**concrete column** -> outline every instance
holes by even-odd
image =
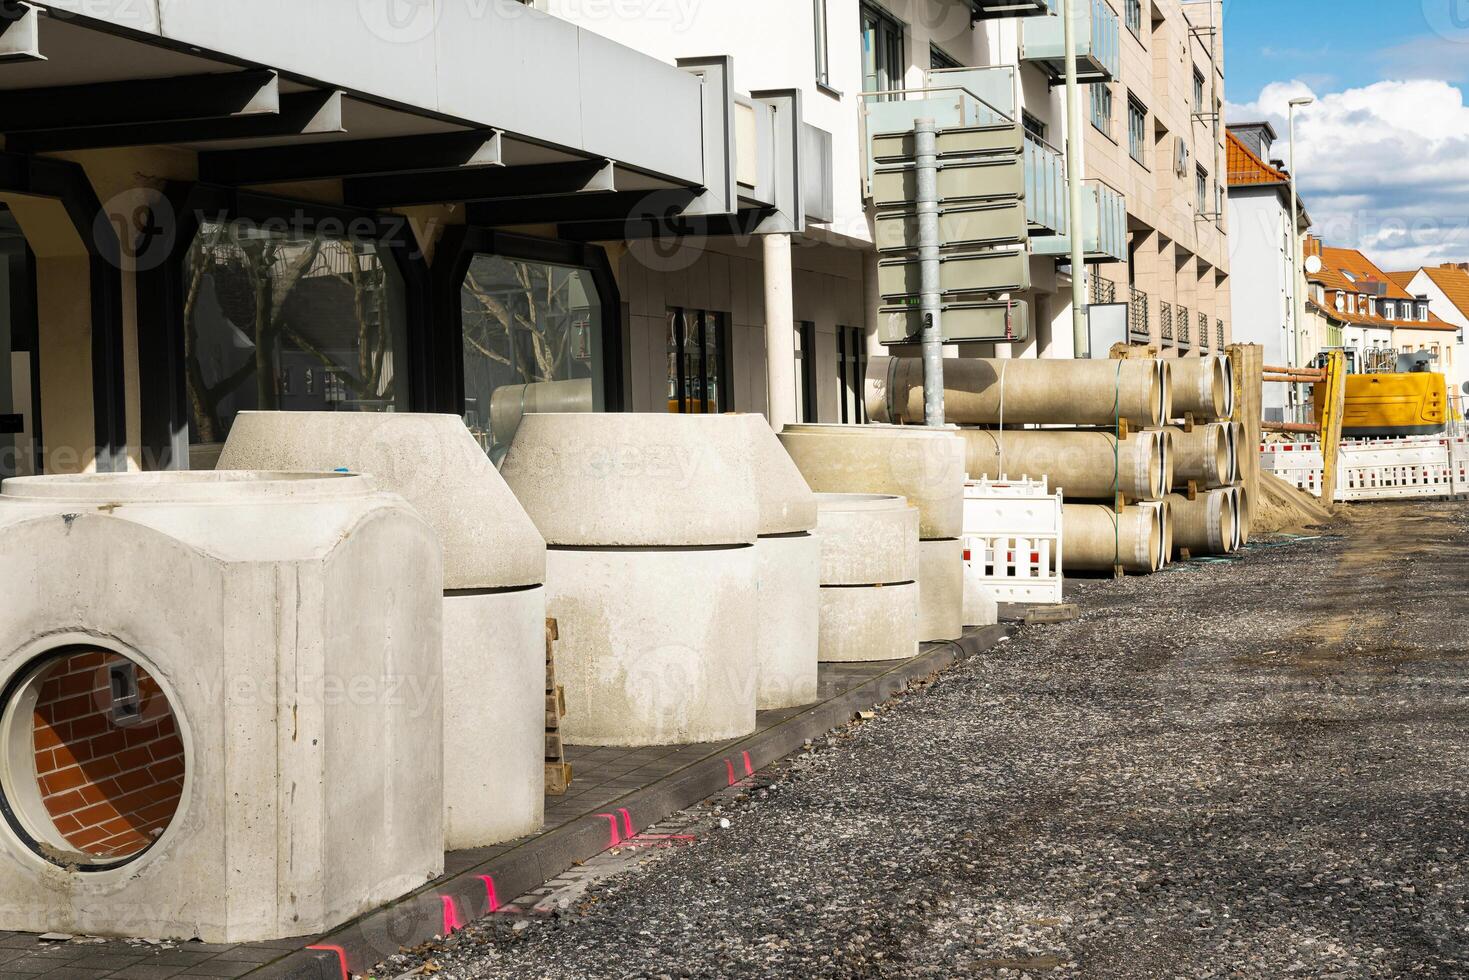
[[[882,355],[888,353],[879,340],[879,323],[881,300],[879,281],[879,254],[874,251],[863,251],[862,256],[862,276],[865,322],[865,334],[866,352],[870,355]]]
[[[766,318],[766,371],[768,395],[767,416],[773,429],[778,432],[786,425],[797,422],[799,418],[796,400],[794,312],[791,239],[789,234],[771,234],[762,237],[764,258],[764,302]]]

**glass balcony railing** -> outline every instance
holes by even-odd
[[[1100,180],[1086,180],[1083,187],[1082,202],[1083,212],[1080,222],[1084,260],[1089,263],[1126,262],[1128,257],[1128,243],[1126,201],[1122,194]],[[1053,237],[1033,239],[1034,253],[1061,257],[1069,254],[1071,247],[1069,233],[1064,229]],[[1065,187],[1063,174],[1062,187],[1063,196]],[[1063,212],[1067,203],[1062,201]]]
[[[1061,152],[1040,138],[1027,133],[1024,150],[1025,197],[1028,223],[1037,254],[1046,254],[1040,246],[1065,236],[1068,228],[1067,217],[1067,187],[1065,158]]]
[[[1121,71],[1121,49],[1120,18],[1105,0],[1074,0],[1072,6],[1077,41],[1078,79],[1082,84],[1117,80]],[[1022,24],[1021,59],[1038,64],[1045,69],[1054,82],[1065,78],[1065,27],[1062,17],[1062,0],[1048,0],[1050,11],[1049,16],[1029,19]]]
[[[1037,16],[1047,13],[1047,0],[968,0],[975,19],[980,20]]]

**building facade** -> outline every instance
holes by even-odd
[[[1290,217],[1289,172],[1271,162],[1275,131],[1268,122],[1229,125],[1227,135],[1227,171],[1231,261],[1235,279],[1230,298],[1237,340],[1262,345],[1265,364],[1299,366],[1310,360],[1324,346],[1333,346],[1325,336],[1312,340],[1317,328],[1315,318],[1308,322],[1298,301],[1305,289],[1304,269],[1292,259],[1293,238]],[[1288,386],[1268,384],[1263,393],[1262,410],[1267,421],[1300,420],[1300,414]],[[1309,231],[1311,222],[1303,201],[1297,201],[1296,242]]]
[[[1430,314],[1454,327],[1452,339],[1441,331],[1426,339],[1427,345],[1423,349],[1436,354],[1449,383],[1451,395],[1461,406],[1465,404],[1465,385],[1469,383],[1469,349],[1466,345],[1466,333],[1469,329],[1469,263],[1449,263],[1389,274],[1391,279],[1415,297],[1426,297]]]
[[[1411,293],[1358,250],[1326,246],[1313,235],[1305,240],[1305,256],[1321,260],[1318,271],[1307,271],[1309,340],[1313,352],[1335,349],[1346,350],[1351,371],[1395,371],[1399,354],[1430,352],[1445,373],[1453,372],[1452,351],[1459,329],[1431,312],[1428,296]]]
[[[1176,353],[1219,349],[1228,334],[1228,275],[1215,126],[1223,63],[1217,0],[1083,0],[1075,5],[1085,107],[1110,104],[1120,127],[1109,134],[1099,107],[1079,148],[1086,177],[1081,215],[1068,214],[1063,151],[1067,129],[1057,0],[721,0],[699,4],[579,4],[561,0],[306,5],[283,0],[225,0],[200,7],[145,0],[30,0],[7,7],[0,39],[0,271],[0,474],[211,466],[237,414],[254,409],[460,413],[492,456],[504,451],[524,411],[765,411],[773,421],[860,422],[867,357],[883,350],[884,291],[868,137],[947,99],[964,121],[1014,133],[1023,171],[1024,225],[1008,245],[983,246],[1020,273],[982,298],[1005,318],[1005,339],[955,345],[951,355],[1072,356],[1070,232],[1082,235],[1092,300],[1143,311],[1137,332]],[[1117,138],[1128,100],[1145,104],[1147,154],[1138,161]],[[1002,211],[1023,194],[997,186]],[[1196,170],[1172,167],[1175,142]]]

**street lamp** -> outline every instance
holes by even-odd
[[[1313,104],[1315,99],[1311,97],[1300,97],[1288,102],[1290,211],[1289,216],[1290,228],[1292,285],[1291,292],[1291,333],[1292,349],[1289,362],[1289,367],[1298,367],[1300,359],[1299,327],[1302,316],[1302,304],[1301,249],[1299,232],[1295,154],[1295,115],[1297,109]],[[1298,401],[1295,386],[1291,386],[1291,400],[1294,405]]]

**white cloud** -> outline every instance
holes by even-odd
[[[1288,153],[1286,116],[1289,100],[1302,96],[1317,98],[1313,105],[1297,110],[1296,168],[1299,184],[1319,233],[1331,243],[1361,248],[1380,265],[1389,270],[1444,261],[1469,259],[1469,109],[1460,90],[1442,80],[1414,79],[1386,81],[1334,93],[1318,94],[1301,79],[1269,83],[1252,103],[1227,105],[1229,121],[1270,120],[1282,138],[1270,155],[1284,159]]]

